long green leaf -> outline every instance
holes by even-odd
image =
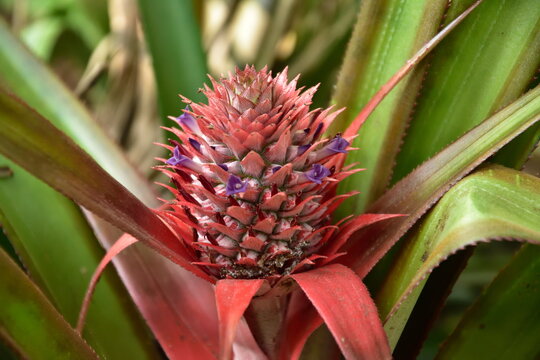
[[[8,343],[18,355],[24,358],[39,359],[98,359],[97,355],[93,351],[66,321],[61,316],[32,282],[4,251],[0,249],[0,302],[2,306],[0,313],[0,338]]]
[[[407,217],[392,219],[382,226],[376,224],[367,229],[357,232],[349,241],[344,250],[348,251],[341,261],[353,267],[361,277],[365,276],[374,265],[411,226],[455,183],[504,145],[540,120],[540,87],[537,87],[469,132],[428,161],[423,164],[387,192],[369,208],[369,213],[394,213],[409,214]]]
[[[439,264],[452,254],[466,246],[494,239],[515,239],[540,243],[540,213],[537,208],[540,198],[540,180],[530,175],[498,166],[490,166],[464,179],[450,190],[424,220],[413,238],[408,241],[377,297],[378,307],[382,317],[387,319],[385,327],[393,345],[398,338],[415,301],[402,303],[412,291],[419,292],[424,278]]]
[[[45,119],[12,96],[0,91],[0,152],[28,170],[53,187],[75,200],[81,205],[124,231],[129,233],[171,260],[203,278],[209,280],[208,275],[187,260],[188,252],[164,223],[156,215],[125,188],[104,171],[90,156],[79,148],[64,134]]]
[[[348,242],[342,249],[347,252],[338,260],[354,270],[363,279],[388,251],[449,188],[484,161],[501,147],[540,120],[540,87],[537,87],[466,134],[434,157],[423,164],[392,188],[367,210],[372,213],[410,214],[406,216],[388,220],[383,224],[375,224],[352,235]],[[305,320],[310,324],[312,318]]]
[[[394,181],[403,177],[417,166],[486,118],[521,95],[526,89],[531,79],[540,65],[540,7],[536,0],[502,0],[500,1],[486,1],[458,28],[434,52],[429,70],[402,149],[397,158]],[[454,1],[447,17],[451,18],[459,14],[472,0]]]
[[[149,0],[138,0],[139,7],[143,23],[146,40],[149,46],[152,57],[154,70],[156,78],[162,115],[165,120],[167,116],[181,113],[182,105],[177,95],[181,94],[194,101],[202,101],[202,96],[198,91],[206,79],[206,60],[202,48],[200,33],[194,12],[192,1],[164,0],[157,1]]]
[[[420,47],[436,34],[447,3],[446,0],[430,0],[412,1],[390,0],[386,1],[368,0],[361,3],[359,17],[350,41],[337,84],[334,100],[338,108],[346,107],[345,111],[336,121],[333,131],[343,131],[373,95]],[[414,96],[419,90],[423,69],[422,65],[397,86],[377,108],[363,126],[359,136],[353,144],[360,149],[348,155],[348,163],[359,161],[367,170],[356,176],[352,176],[342,182],[339,189],[344,192],[353,189],[361,191],[362,195],[348,201],[341,208],[339,216],[346,215],[351,211],[362,212],[368,204],[381,195],[386,188],[393,164],[409,114],[414,104]]]
[[[485,3],[444,42],[434,51],[423,89],[417,100],[418,104],[411,118],[412,124],[404,143],[404,148],[397,161],[396,180],[403,176],[420,162],[426,160],[461,134],[480,122],[487,115],[493,113],[520,95],[527,87],[534,72],[540,63],[540,8],[528,0],[521,1],[493,1]],[[496,156],[495,161],[501,161],[509,166],[520,167],[539,138],[538,125],[535,125],[508,144]],[[401,311],[387,328],[393,328],[398,335],[401,331],[403,322],[410,312]],[[452,18],[465,8],[471,1],[453,1],[447,17]],[[407,306],[413,306],[421,290],[416,290],[406,299]],[[447,292],[439,283],[433,285],[443,293]],[[403,264],[408,254],[402,253],[405,259],[396,260]],[[454,262],[455,266],[460,267],[460,262]],[[467,212],[461,215],[467,217]]]
[[[540,339],[540,310],[538,306],[540,302],[539,280],[538,276],[540,272],[540,247],[527,245],[523,247],[509,265],[497,277],[463,318],[457,328],[444,345],[438,355],[436,359],[493,358],[523,360],[538,358]]]
[[[11,176],[0,179],[0,223],[9,236],[10,243],[37,285],[46,293],[51,301],[70,324],[74,326],[92,270],[96,267],[103,252],[79,208],[70,201],[4,157],[0,155],[0,165],[10,168]],[[89,315],[88,323],[84,336],[101,356],[111,359],[145,359],[152,358],[151,342],[141,321],[136,321],[137,314],[126,300],[126,294],[120,282],[111,270],[104,276],[93,299],[94,305]]]
[[[211,286],[207,282],[197,278],[190,273],[164,259],[153,251],[143,246],[135,246],[128,250],[129,255],[118,257],[115,261],[116,268],[134,301],[165,351],[172,357],[181,352],[185,339],[175,336],[180,330],[179,324],[185,323],[210,347],[217,348],[217,327],[213,326],[217,317]],[[6,28],[0,24],[0,66],[6,71],[0,73],[0,82],[8,85],[41,113],[47,114],[55,125],[62,129],[90,154],[112,175],[147,204],[155,205],[156,201],[155,196],[148,185],[130,165],[126,159],[97,126],[81,104],[44,65],[37,61],[20,44]],[[92,214],[88,215],[103,247],[109,248],[121,234]],[[184,289],[197,289],[198,295],[196,299],[190,296],[191,290]],[[190,316],[194,313],[198,314],[196,319]]]
[[[40,62],[31,55],[11,33],[4,22],[0,18],[0,80],[0,84],[8,88],[69,136],[86,151],[110,174],[146,203],[155,204],[155,197],[149,189],[147,183],[133,167],[129,164],[119,148],[110,140],[106,136],[84,107],[64,85]]]

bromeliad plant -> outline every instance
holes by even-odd
[[[540,91],[537,87],[491,117],[413,171],[371,205],[365,214],[331,219],[340,203],[357,198],[376,197],[377,178],[365,173],[373,193],[341,192],[358,170],[355,163],[346,165],[346,156],[355,157],[352,145],[361,125],[393,88],[448,32],[474,9],[473,5],[426,45],[353,117],[359,105],[347,94],[364,60],[351,41],[336,94],[337,108],[309,110],[315,88],[297,89],[297,77],[289,83],[286,70],[277,74],[247,66],[201,90],[207,102],[191,102],[168,130],[175,136],[164,147],[171,153],[158,168],[171,180],[165,186],[172,194],[157,211],[147,207],[55,127],[10,94],[0,93],[0,151],[92,212],[126,232],[117,242],[109,227],[89,214],[98,237],[110,248],[92,280],[77,327],[101,355],[113,358],[152,358],[152,351],[141,345],[129,355],[118,348],[114,336],[103,336],[114,324],[104,325],[100,333],[90,317],[86,331],[82,331],[93,288],[106,264],[128,246],[116,259],[119,273],[159,343],[170,358],[214,359],[299,358],[310,335],[324,322],[340,350],[325,345],[326,333],[322,332],[312,345],[320,358],[370,358],[389,358],[418,295],[418,286],[432,269],[457,249],[484,239],[511,238],[540,243],[538,213],[533,211],[538,195],[537,178],[498,166],[487,167],[457,184],[414,231],[407,231],[456,182],[507,143],[540,120]],[[22,284],[17,292],[0,292],[7,305],[0,315],[11,345],[24,356],[38,356],[47,345],[34,339],[50,339],[51,357],[72,356],[91,359],[95,354],[52,308],[46,299],[3,254],[0,263],[13,280],[6,289]],[[377,296],[376,306],[361,280],[405,232],[410,238]],[[475,310],[459,331],[468,331],[492,313],[509,313],[505,307],[515,298],[501,298],[499,289],[512,280],[502,276],[490,294],[499,300],[497,308],[488,302]],[[24,343],[25,335],[14,315],[21,299],[36,308],[32,344]],[[519,285],[533,279],[538,264],[528,248],[507,271],[520,274]],[[106,168],[118,177],[126,176],[131,191],[141,192],[145,185],[130,168]],[[352,39],[358,40],[358,32],[381,3],[367,1]],[[451,357],[472,346],[454,339],[439,356]],[[83,144],[103,164],[115,153]],[[512,354],[531,354],[535,341],[526,342]],[[58,308],[68,313],[54,289],[44,282]],[[3,176],[16,179],[23,172],[11,164]],[[341,119],[352,118],[348,127],[338,117],[341,105],[348,105]],[[173,262],[135,245],[138,240]],[[519,309],[535,309],[534,294]],[[378,162],[377,175],[389,177],[383,162]],[[373,139],[365,139],[361,130],[360,153]],[[418,79],[411,77],[406,87],[418,90]],[[526,144],[537,142],[536,134],[524,134]],[[150,24],[155,13],[149,11],[142,16]],[[392,128],[383,142],[392,144]],[[42,332],[44,318],[52,333]],[[148,32],[151,49],[159,48]],[[498,204],[489,211],[479,210],[488,204]],[[29,265],[35,257],[22,257]],[[65,132],[74,131],[66,122]],[[386,102],[379,110],[389,109]]]

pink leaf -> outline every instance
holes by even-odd
[[[327,246],[324,250],[324,254],[329,255],[334,253],[338,251],[347,241],[352,234],[361,229],[372,224],[388,219],[403,216],[405,216],[400,214],[362,214],[357,216],[340,227],[339,232],[335,235],[333,239]]]
[[[85,294],[77,322],[76,329],[79,333],[82,333],[86,317],[92,296],[95,290],[97,283],[106,267],[111,261],[116,256],[123,250],[137,242],[137,239],[128,235],[124,235],[119,238],[107,252],[98,265],[93,274]]]
[[[334,264],[291,276],[299,285],[317,310],[329,328],[346,359],[391,359],[391,354],[387,339],[375,305],[366,287],[351,269],[339,264]]]
[[[212,360],[217,358],[218,345],[217,320],[217,313],[214,298],[214,286],[171,262],[166,260],[159,254],[140,244],[136,244],[112,260],[122,280],[136,305],[169,359],[183,359]],[[100,241],[105,248],[109,248],[119,236],[118,231],[109,224],[100,219],[93,214],[86,212]]]
[[[217,281],[216,288],[216,301],[218,313],[219,323],[220,353],[220,359],[224,360],[232,359],[232,346],[239,322],[254,296],[264,283],[264,279],[248,280],[225,279]]]

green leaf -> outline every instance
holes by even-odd
[[[59,17],[54,17],[50,16],[36,21],[21,31],[21,37],[25,43],[32,51],[37,56],[45,61],[49,60],[57,40],[63,30],[64,24],[63,20]]]
[[[486,1],[434,51],[429,70],[403,146],[397,158],[394,181],[403,177],[417,166],[486,118],[521,95],[526,89],[531,79],[540,65],[540,7],[536,0],[521,0],[517,1]],[[472,0],[459,0],[452,3],[448,16],[452,18],[463,10]]]
[[[436,34],[447,3],[446,0],[430,0],[412,1],[390,0],[386,1],[366,0],[361,3],[359,17],[350,41],[338,81],[334,101],[338,108],[346,107],[345,111],[337,120],[331,131],[343,131],[375,93],[420,47]],[[361,191],[362,195],[348,201],[341,208],[338,218],[349,214],[351,210],[358,213],[384,192],[394,164],[392,160],[397,152],[409,115],[415,101],[414,96],[419,90],[424,67],[420,66],[389,94],[364,124],[354,145],[360,148],[348,155],[348,163],[359,161],[367,170],[356,176],[352,176],[344,180],[340,186],[340,192],[346,192],[353,189]]]
[[[47,300],[39,290],[24,273],[9,257],[4,251],[0,249],[0,302],[2,306],[0,313],[0,338],[8,343],[20,357],[35,359],[98,359],[97,355],[93,351],[66,321],[62,317]]]
[[[11,33],[4,22],[0,18],[0,80],[0,84],[7,87],[73,139],[80,146],[86,151],[110,174],[146,203],[155,204],[155,197],[149,189],[147,182],[140,175],[128,162],[118,146],[108,139],[102,130],[92,118],[86,109],[60,81],[57,77],[53,74],[40,62],[31,55]]]
[[[540,243],[540,213],[537,208],[540,198],[540,179],[523,173],[498,166],[490,166],[467,177],[451,189],[427,216],[413,237],[409,239],[389,274],[377,298],[378,307],[382,317],[386,319],[385,329],[389,335],[391,344],[395,345],[416,300],[416,296],[411,296],[412,301],[404,300],[410,294],[417,295],[421,290],[424,278],[439,264],[449,256],[466,246],[495,239],[515,239]]]
[[[420,166],[386,193],[369,208],[369,213],[409,214],[405,217],[387,220],[384,225],[374,225],[353,235],[344,249],[348,253],[341,258],[342,262],[354,268],[361,277],[365,276],[380,259],[451,186],[507,143],[540,120],[540,87],[537,87],[473,129],[432,158]]]
[[[455,331],[446,342],[437,356],[437,359],[492,358],[523,360],[537,358],[539,354],[540,332],[540,286],[538,274],[540,273],[540,247],[527,245],[523,247],[511,262],[497,277],[473,306],[465,315]]]
[[[162,256],[143,246],[135,246],[128,250],[129,255],[116,258],[115,265],[132,298],[167,354],[176,354],[183,349],[176,345],[184,343],[187,339],[175,337],[180,324],[188,323],[189,328],[209,346],[217,349],[217,327],[212,326],[217,318],[212,288],[210,284],[166,260]],[[65,132],[82,147],[109,173],[147,204],[156,205],[157,199],[149,185],[128,162],[117,146],[110,141],[99,128],[82,105],[43,64],[35,60],[30,54],[7,29],[0,19],[0,68],[7,70],[0,72],[0,83],[6,83],[41,113],[46,114],[54,124]],[[94,228],[102,245],[107,248],[111,246],[121,234],[115,229],[92,214],[88,214]],[[196,288],[199,294],[195,300],[187,289]],[[184,314],[198,313],[197,319],[193,320]]]
[[[103,251],[100,247],[79,208],[70,201],[4,157],[0,155],[0,166],[6,166],[10,169],[12,176],[0,178],[0,223],[9,236],[10,242],[32,278],[70,324],[75,325],[85,291],[93,270],[103,255]],[[138,315],[126,300],[126,294],[121,284],[111,269],[102,279],[93,299],[93,304],[84,336],[102,357],[113,359],[145,359],[152,358],[151,341],[142,322],[136,320]]]
[[[139,0],[138,2],[146,39],[152,56],[154,72],[156,77],[162,116],[167,123],[166,116],[181,114],[182,104],[178,97],[179,93],[194,101],[202,101],[202,94],[198,93],[207,77],[206,60],[202,49],[200,32],[195,17],[192,1],[162,0],[157,2],[152,0]]]
[[[125,188],[104,171],[90,156],[79,148],[64,134],[45,119],[12,96],[0,91],[0,153],[4,154],[51,186],[70,197],[86,208],[139,240],[183,267],[205,279],[210,280],[207,274],[187,260],[190,256],[183,245],[158,216],[136,198]]]

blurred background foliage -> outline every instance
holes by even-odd
[[[38,58],[49,64],[65,83],[81,97],[110,136],[124,147],[132,160],[147,175],[159,150],[151,142],[161,140],[162,133],[157,125],[167,116],[177,116],[183,106],[176,95],[180,93],[196,100],[201,100],[196,91],[206,79],[204,72],[216,77],[244,64],[256,64],[258,68],[266,65],[278,72],[288,65],[291,78],[301,73],[300,83],[305,86],[321,85],[313,101],[317,107],[328,105],[358,8],[359,0],[320,1],[224,0],[194,1],[164,1],[157,4],[150,1],[122,0],[0,0],[1,14],[12,30]],[[164,48],[155,50],[168,59],[160,64],[157,76],[165,82],[176,75],[175,66],[182,66],[182,60],[196,58],[189,66],[194,78],[186,82],[186,92],[177,88],[178,80],[169,80],[173,84],[167,100],[159,103],[151,56],[141,27],[158,22],[149,35],[156,37]],[[185,36],[187,30],[200,27],[201,35]],[[143,12],[146,16],[140,17],[140,10],[147,6],[153,7],[154,12]],[[186,22],[197,22],[188,29],[181,26]],[[175,17],[167,23],[167,14]],[[200,56],[194,56],[200,50]]]
[[[276,72],[288,66],[290,79],[300,73],[300,85],[306,86],[320,85],[313,102],[316,108],[330,104],[348,41],[353,29],[360,0],[321,1],[317,0],[158,0],[0,0],[0,16],[10,29],[34,55],[53,69],[67,87],[74,91],[86,105],[108,135],[125,150],[132,163],[148,177],[158,176],[151,169],[161,149],[152,142],[165,142],[159,125],[169,125],[165,117],[179,115],[183,106],[176,93],[199,101],[197,89],[201,87],[207,73],[214,77],[246,64],[254,64],[259,68],[266,65]],[[514,243],[501,243],[493,245],[480,245],[457,282],[435,327],[427,340],[420,358],[431,359],[443,340],[453,331],[463,313],[520,246]],[[531,172],[538,172],[540,158],[538,151],[527,165]],[[4,235],[0,234],[0,245],[16,258],[15,253]]]

